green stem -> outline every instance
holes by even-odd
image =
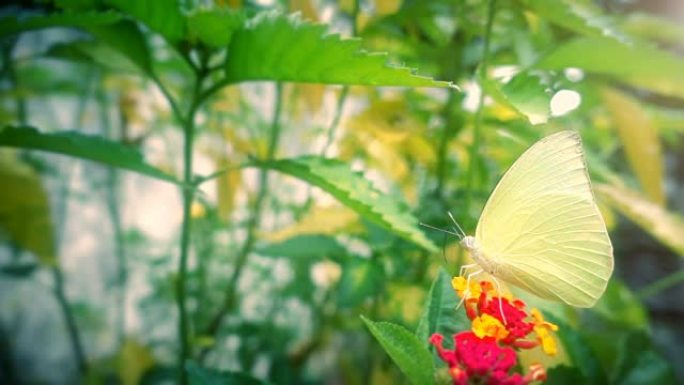
[[[338,100],[336,107],[335,114],[328,130],[325,144],[321,152],[321,156],[325,157],[333,141],[342,116],[342,114],[349,90],[349,86],[344,86],[341,91]]]
[[[648,285],[641,289],[636,293],[638,298],[642,300],[653,296],[671,287],[684,282],[684,269],[683,269],[676,272],[658,280]]]
[[[477,162],[478,154],[481,144],[481,130],[483,117],[485,93],[483,84],[487,77],[489,54],[492,28],[496,9],[496,0],[489,0],[487,7],[487,16],[484,39],[482,58],[478,71],[478,75],[480,86],[480,94],[478,106],[475,115],[473,129],[473,138],[469,153],[469,166],[467,174],[465,197],[465,214],[469,216],[473,190],[474,178],[477,171]]]
[[[192,355],[190,342],[191,334],[186,304],[187,298],[187,280],[189,248],[192,228],[191,209],[195,191],[193,176],[193,148],[196,113],[201,105],[200,96],[203,82],[206,76],[206,69],[203,67],[198,70],[190,107],[186,116],[180,115],[180,110],[172,97],[159,81],[158,84],[171,105],[175,115],[182,124],[184,140],[183,149],[183,181],[182,200],[183,214],[180,244],[180,257],[178,263],[178,276],[176,284],[176,298],[179,318],[178,327],[178,334],[180,345],[178,356],[178,374],[179,384],[188,385],[188,378],[185,368],[185,363]]]
[[[236,301],[237,287],[238,281],[251,253],[253,247],[256,240],[256,230],[260,222],[263,205],[268,189],[268,169],[262,168],[259,174],[259,185],[256,197],[251,210],[252,214],[247,224],[247,235],[244,243],[237,256],[232,274],[221,306],[209,324],[204,334],[210,336],[215,336],[219,329],[225,316],[232,311]],[[277,82],[276,89],[276,94],[275,109],[272,122],[271,129],[266,157],[265,161],[269,161],[274,158],[275,152],[279,139],[281,130],[280,119],[283,101],[282,94],[282,84]],[[200,353],[200,360],[203,360],[208,352],[207,348]]]

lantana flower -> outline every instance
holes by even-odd
[[[546,371],[541,364],[532,364],[525,375],[515,371],[519,367],[517,359],[517,351],[521,349],[529,349],[540,347],[546,354],[555,355],[557,350],[553,332],[558,331],[558,326],[545,320],[541,312],[533,308],[527,311],[525,302],[495,292],[494,287],[490,281],[471,282],[463,277],[455,277],[452,281],[452,286],[464,305],[466,313],[471,322],[471,329],[454,335],[454,350],[448,350],[443,347],[444,336],[434,333],[429,340],[436,347],[440,358],[447,364],[454,385],[480,384],[497,385],[523,385],[546,380]]]

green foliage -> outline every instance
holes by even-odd
[[[132,148],[120,143],[110,141],[100,137],[82,134],[75,132],[41,133],[33,127],[6,127],[0,131],[0,146],[40,150],[61,154],[98,162],[109,166],[116,167],[136,172],[162,180],[174,183],[179,183],[175,178],[146,163],[141,153]]]
[[[613,384],[628,385],[633,385],[650,383],[655,384],[675,384],[676,380],[671,368],[665,360],[657,353],[653,350],[650,340],[646,334],[642,332],[635,332],[625,336],[618,350],[619,354],[614,372],[613,371],[611,381]]]
[[[585,37],[571,40],[561,45],[539,60],[535,67],[540,69],[559,70],[569,67],[577,67],[592,73],[613,76],[617,78],[656,92],[684,98],[684,72],[680,71],[684,64],[684,59],[672,53],[640,43],[626,44],[606,37]]]
[[[265,385],[266,383],[252,377],[243,373],[234,372],[220,371],[204,368],[193,362],[187,362],[186,369],[189,375],[189,385],[235,385]]]
[[[600,11],[590,4],[573,2],[566,0],[549,1],[541,0],[522,0],[523,4],[541,17],[548,20],[553,23],[573,31],[590,36],[603,36],[624,37],[616,29],[605,15],[601,15]]]
[[[0,36],[5,37],[28,31],[54,27],[72,27],[89,28],[113,24],[121,20],[121,15],[115,12],[109,11],[105,12],[91,11],[77,12],[69,11],[71,12],[55,13],[44,15],[34,15],[21,17],[11,16],[6,16],[0,19]]]
[[[38,374],[52,366],[27,359],[21,373],[0,373],[0,382],[63,382],[141,384],[194,384],[448,383],[451,379],[427,341],[432,333],[442,333],[449,348],[452,335],[471,328],[448,274],[468,261],[455,236],[418,227],[420,222],[450,230],[449,210],[469,233],[496,182],[521,152],[540,137],[568,128],[580,132],[597,200],[611,234],[617,270],[594,309],[576,309],[539,299],[510,286],[512,293],[559,325],[560,355],[543,359],[550,384],[606,384],[674,383],[683,370],[672,364],[684,351],[661,336],[679,336],[678,309],[659,293],[682,282],[682,270],[661,278],[657,268],[684,254],[684,222],[677,212],[682,178],[663,162],[681,163],[684,92],[684,61],[679,48],[684,30],[674,22],[619,1],[601,3],[602,9],[584,0],[466,1],[462,0],[339,2],[304,0],[281,2],[203,1],[59,0],[0,5],[0,62],[0,276],[3,282],[0,352],[13,360],[16,351],[42,350],[40,355],[77,363],[77,375],[64,381],[63,373]],[[68,340],[70,345],[28,346],[4,336],[33,332],[23,317],[26,313],[58,331],[54,341]],[[562,90],[575,91],[582,101],[577,108],[561,115],[555,107],[551,115],[551,96]],[[55,294],[59,313],[25,293]],[[107,168],[69,161],[41,151],[97,162]],[[523,373],[539,358],[517,353]],[[161,185],[145,178],[131,178],[127,170],[170,183]],[[394,322],[358,321],[358,314]],[[634,287],[655,280],[634,295]]]
[[[416,338],[411,332],[399,325],[383,322],[374,322],[362,316],[362,319],[372,334],[411,382],[416,385],[424,385],[434,384],[432,356],[423,343]]]
[[[562,322],[552,317],[547,317],[559,326],[559,330],[557,334],[568,356],[575,367],[579,369],[584,379],[584,383],[589,384],[603,384],[607,383],[607,376],[596,355],[588,343],[587,338],[569,325]]]
[[[530,123],[534,125],[546,123],[550,117],[551,112],[550,107],[551,96],[546,86],[539,77],[527,72],[523,72],[518,74],[511,79],[507,83],[500,85],[494,81],[487,81],[485,84],[485,90],[489,93],[499,102],[512,108],[519,113],[527,118]]]
[[[287,16],[277,13],[263,13],[246,22],[245,28],[235,31],[228,49],[231,56],[226,63],[226,78],[228,82],[233,83],[244,81],[268,80],[353,85],[433,87],[449,87],[450,83],[414,75],[409,68],[387,66],[386,55],[364,53],[361,49],[359,40],[349,39],[345,40],[336,35],[326,35],[326,26],[302,21],[296,15]]]
[[[298,178],[329,193],[341,202],[372,222],[430,251],[437,251],[436,247],[417,227],[418,221],[408,210],[406,206],[379,191],[358,173],[353,172],[345,163],[334,160],[310,156],[294,159],[273,161],[269,162],[257,162],[258,166],[275,170]]]
[[[431,287],[426,300],[424,310],[416,330],[416,337],[427,346],[428,338],[434,333],[439,333],[443,335],[452,335],[469,327],[469,321],[464,312],[456,309],[458,305],[458,298],[451,284],[451,277],[445,270],[440,270]]]
[[[245,16],[241,13],[226,9],[199,9],[187,16],[187,22],[189,35],[191,39],[196,39],[210,47],[219,48],[226,47],[232,39],[233,33],[238,29],[243,26]]]
[[[185,35],[185,20],[182,14],[177,0],[142,1],[130,0],[106,0],[106,2],[126,13],[145,24],[154,31],[159,33],[169,41],[175,43],[181,40]]]

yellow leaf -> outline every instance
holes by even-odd
[[[390,14],[396,13],[400,8],[403,0],[375,0],[375,6],[376,14],[379,16],[384,16]]]
[[[603,199],[611,206],[678,254],[684,256],[684,219],[676,214],[668,212],[660,206],[652,202],[638,193],[627,188],[614,185],[601,184],[594,187],[598,194]]]
[[[603,99],[614,120],[620,139],[624,147],[628,162],[636,175],[643,189],[651,200],[661,206],[665,205],[663,158],[658,134],[654,125],[650,118],[638,102],[628,96],[613,89],[605,88],[602,92]]]
[[[235,206],[236,195],[242,184],[242,172],[238,168],[224,173],[216,179],[217,196],[218,204],[218,213],[221,219],[225,220],[229,220]],[[226,169],[231,166],[230,162],[228,161],[227,157],[223,156],[217,160],[217,169],[220,170]]]
[[[346,207],[342,206],[334,206],[330,207],[316,207],[303,216],[300,221],[292,224],[279,230],[271,232],[265,232],[260,234],[261,238],[274,242],[280,242],[298,235],[325,234],[336,235],[342,232],[349,233],[359,232],[361,229],[358,214]]]
[[[15,152],[10,150],[0,151],[0,205],[0,238],[6,237],[12,242],[24,249],[34,253],[42,263],[51,264],[55,262],[55,251],[53,227],[48,197],[39,174],[30,166],[18,159]]]
[[[319,20],[317,11],[311,0],[289,0],[289,8],[290,12],[300,12],[305,20],[315,21]]]
[[[120,375],[122,385],[137,385],[144,374],[144,373],[154,365],[154,359],[152,354],[148,348],[133,339],[126,339],[119,354],[119,377]]]

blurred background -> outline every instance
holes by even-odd
[[[472,234],[481,209],[500,176],[525,149],[541,137],[563,129],[577,130],[582,136],[597,200],[608,226],[615,249],[616,270],[606,295],[595,309],[583,311],[555,306],[552,311],[577,330],[603,372],[614,371],[624,346],[615,342],[638,332],[646,341],[635,350],[653,352],[630,360],[634,367],[670,372],[684,384],[684,219],[684,3],[680,1],[581,0],[573,1],[431,1],[389,0],[193,1],[167,2],[184,16],[200,10],[227,9],[249,19],[265,12],[299,12],[303,20],[321,23],[319,32],[361,37],[360,46],[369,52],[388,52],[391,63],[417,69],[417,73],[457,84],[459,88],[378,87],[271,81],[243,82],[219,89],[196,111],[192,173],[205,176],[225,170],[199,186],[190,209],[187,303],[194,361],[208,368],[243,372],[277,384],[390,384],[405,381],[358,317],[397,322],[413,330],[423,311],[427,289],[441,267],[455,275],[463,257],[456,238],[429,229],[419,229],[435,248],[431,252],[362,214],[351,199],[339,199],[326,188],[277,172],[239,166],[256,158],[286,159],[306,155],[338,159],[422,222],[449,229],[448,210]],[[184,221],[182,188],[167,181],[73,157],[10,147],[0,134],[0,384],[173,384],[179,344],[175,287],[179,279],[179,247]],[[88,12],[129,11],[117,1],[10,1],[0,7],[1,67],[0,78],[0,126],[33,127],[44,133],[71,131],[103,137],[141,153],[148,164],[179,180],[183,174],[183,129],[158,79],[183,107],[192,99],[192,78],[181,53],[194,60],[209,52],[222,60],[231,52],[210,51],[191,35],[173,48],[154,25],[133,12],[125,16],[140,26],[157,79],[135,69],[125,56],[100,41],[104,36],[81,26]],[[80,16],[62,26],[48,18],[64,11]],[[489,36],[485,31],[491,4],[495,7]],[[644,383],[638,375],[622,383]],[[306,60],[314,64],[318,57],[310,52]]]

